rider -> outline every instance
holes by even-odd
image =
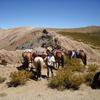
[[[60,42],[59,43],[58,38],[55,38],[54,41],[54,49],[61,49]]]
[[[55,61],[55,57],[53,56],[52,49],[53,48],[49,47],[47,49],[47,57],[45,59],[47,67],[47,76],[49,79],[49,71],[51,71],[51,74],[53,78],[53,69]]]
[[[48,37],[49,35],[48,31],[45,29],[43,31],[43,35],[44,37]]]

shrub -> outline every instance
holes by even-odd
[[[96,72],[98,68],[98,66],[96,65],[89,65],[88,69],[85,70],[85,66],[84,68],[82,64],[81,66],[79,59],[71,59],[71,60],[67,57],[65,57],[65,61],[67,62],[65,68],[62,69],[57,72],[55,77],[52,78],[49,82],[49,86],[53,88],[57,88],[58,90],[62,90],[66,88],[79,89],[79,88],[82,83],[86,83],[87,85],[91,85],[91,83]]]
[[[66,56],[65,59],[65,64],[67,64],[67,66],[82,66],[80,63],[80,59],[75,58],[71,59],[70,60],[68,56]]]
[[[95,72],[88,72],[85,76],[84,74],[85,78],[85,81],[87,85],[91,85],[91,83],[95,74]]]
[[[0,76],[0,83],[4,82],[6,79],[6,78]]]
[[[84,67],[80,64],[80,60],[78,59],[71,59],[71,60],[67,57],[65,58],[66,64],[66,66],[64,67],[68,68],[69,67],[72,71],[76,71],[83,72],[84,71]]]
[[[66,77],[64,76],[67,76],[71,74],[72,74],[71,70],[65,71],[67,69],[62,69],[58,71],[55,77],[53,77],[50,81],[50,82],[49,86],[53,88],[58,88],[56,89],[61,90],[65,88],[66,86],[65,85],[65,81]]]
[[[5,65],[6,66],[7,65],[7,61],[4,59],[2,60],[1,61],[1,65]]]
[[[95,64],[90,64],[92,65],[88,65],[88,72],[96,72],[98,68],[99,67]]]
[[[19,85],[24,85],[29,78],[31,77],[31,73],[23,70],[24,71],[20,71],[12,73],[11,72],[10,78],[11,76],[11,80],[8,84],[9,87],[14,86],[15,87]]]
[[[69,80],[66,80],[66,82],[67,88],[71,88],[77,90],[75,89],[79,89],[80,85],[85,82],[85,78],[84,78],[83,74],[78,73],[74,73],[70,76]]]
[[[72,66],[68,67],[74,72],[74,71],[79,72],[83,72],[84,71],[84,67],[82,66]]]
[[[61,90],[67,88],[78,89],[81,84],[85,81],[84,76],[81,74],[74,74],[77,72],[73,72],[71,69],[67,68],[65,68],[63,69],[58,71],[55,77],[50,80],[50,82],[49,86],[53,88],[58,88],[56,89]]]

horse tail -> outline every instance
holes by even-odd
[[[37,76],[40,77],[41,75],[41,61],[39,59],[36,64],[36,68]]]
[[[84,62],[83,60],[85,66],[86,64],[87,66],[87,57],[85,53],[84,55]]]
[[[61,66],[64,67],[64,55],[62,55],[61,60]]]

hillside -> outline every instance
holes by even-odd
[[[91,89],[90,87],[83,84],[81,85],[79,90],[75,91],[74,91],[67,89],[64,91],[57,91],[59,90],[49,88],[48,85],[49,81],[47,79],[43,78],[39,81],[37,81],[30,79],[28,81],[24,86],[12,87],[8,88],[7,86],[7,82],[9,82],[11,73],[15,71],[19,71],[17,69],[20,65],[21,67],[21,55],[24,49],[31,48],[35,50],[40,50],[44,49],[41,46],[42,44],[46,42],[47,43],[52,42],[53,37],[54,38],[57,38],[59,41],[62,47],[63,48],[69,50],[75,49],[76,50],[82,49],[86,52],[87,56],[87,60],[88,60],[87,65],[96,63],[96,64],[100,65],[100,53],[98,49],[95,49],[90,46],[90,45],[78,40],[74,39],[68,35],[58,34],[60,32],[65,32],[66,34],[66,30],[69,32],[73,32],[72,31],[76,32],[81,31],[81,34],[84,34],[84,30],[86,30],[92,34],[91,32],[97,32],[97,34],[99,34],[99,30],[100,28],[95,27],[83,28],[79,29],[54,29],[48,28],[47,30],[50,34],[52,38],[50,39],[52,40],[44,39],[42,40],[41,38],[43,29],[35,29],[31,27],[18,27],[20,28],[6,29],[0,29],[0,76],[6,78],[6,81],[0,84],[0,100],[47,100],[48,97],[48,100],[91,100],[99,100],[100,96],[100,91]],[[42,68],[42,75],[46,75],[47,74],[47,70],[46,68]],[[54,71],[54,73],[55,75],[57,71]]]
[[[32,49],[36,48],[41,47],[41,46],[44,41],[40,41],[40,37],[42,36],[42,30],[44,29],[35,29],[31,27],[18,27],[20,28],[6,29],[0,29],[0,49],[11,50],[11,51],[16,50],[21,50],[27,48],[32,48]],[[91,48],[90,45],[86,44],[85,45],[83,41],[77,41],[72,39],[74,38],[70,38],[70,37],[66,35],[66,37],[64,36],[61,35],[63,34],[58,34],[58,32],[73,32],[71,31],[77,32],[86,33],[88,32],[92,34],[93,32],[97,32],[98,35],[100,31],[100,27],[95,27],[91,26],[93,27],[78,28],[74,29],[54,29],[50,28],[46,29],[52,34],[50,35],[54,38],[57,37],[61,44],[63,48],[66,48],[68,50],[74,49],[79,50],[77,49],[82,49],[86,52],[88,56],[88,60],[94,62],[100,62],[100,52],[99,54],[98,50]]]

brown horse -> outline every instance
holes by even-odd
[[[61,50],[54,50],[53,52],[56,62],[56,68],[57,66],[59,70],[59,66],[62,66],[63,69],[64,65],[64,56]]]
[[[77,51],[73,50],[68,50],[66,53],[70,59],[75,58],[80,58],[85,66],[86,64],[87,66],[87,57],[86,53],[82,50]]]
[[[28,69],[29,68],[29,64],[32,63],[33,59],[32,54],[32,52],[25,51],[22,53],[23,61],[22,62],[23,66],[22,64],[23,68],[24,69]]]
[[[42,52],[33,52],[33,55],[32,53],[33,61],[35,57],[42,57],[43,59],[48,55],[46,53]]]

